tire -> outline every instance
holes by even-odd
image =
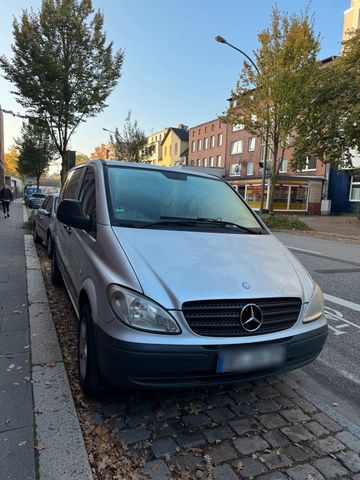
[[[51,280],[53,285],[57,287],[63,286],[63,280],[61,272],[58,264],[56,251],[56,247],[54,244],[51,266]]]
[[[34,222],[33,227],[33,239],[35,243],[40,244],[42,243],[42,239],[38,236],[36,226],[36,222]]]
[[[53,242],[52,237],[50,233],[48,233],[47,238],[47,250],[48,258],[50,258],[51,260],[53,253]]]
[[[80,386],[86,395],[91,398],[96,398],[100,392],[102,387],[102,380],[98,363],[96,351],[96,346],[94,328],[90,306],[86,304],[81,307],[80,316],[78,340],[78,374]]]

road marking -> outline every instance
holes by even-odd
[[[360,305],[350,301],[343,299],[327,294],[324,293],[324,299],[332,303],[338,304],[353,310],[360,312]]]
[[[300,252],[306,253],[310,253],[314,255],[318,255],[322,256],[323,254],[320,252],[313,251],[311,250],[303,249],[295,247],[290,246],[286,246],[288,249],[293,250]]]
[[[319,358],[319,361],[332,369],[336,370],[349,380],[355,383],[360,385],[360,378],[344,369],[337,367],[336,367],[332,364],[326,360]]]
[[[336,330],[338,329],[330,325],[328,325],[328,328],[332,330],[333,332],[334,330],[335,335],[341,335],[346,333],[346,332],[338,330]]]
[[[354,326],[356,328],[360,329],[360,325],[358,325],[348,320],[343,318],[343,314],[340,312],[329,307],[325,306],[325,315],[328,321],[329,320],[333,320],[337,322],[345,322],[343,323],[334,327],[331,327],[331,330],[335,330],[338,332],[337,335],[341,335],[339,334],[344,333],[346,332],[340,332],[341,331],[336,329],[340,328],[344,328],[344,323],[348,325]]]

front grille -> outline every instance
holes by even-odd
[[[298,298],[273,298],[269,299],[221,300],[192,301],[183,303],[182,310],[189,327],[196,333],[205,336],[225,337],[238,336],[247,336],[264,334],[281,331],[292,327],[297,321],[300,312],[302,301]],[[250,303],[260,306],[263,316],[263,323],[257,331],[253,332],[248,332],[244,330],[240,323],[240,315],[242,308]]]

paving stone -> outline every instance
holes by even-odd
[[[310,420],[309,416],[305,414],[304,413],[301,409],[297,408],[294,409],[286,410],[281,411],[281,413],[284,417],[289,423],[301,423]]]
[[[288,423],[282,416],[281,416],[277,413],[272,413],[268,414],[265,414],[258,417],[260,422],[266,427],[264,428],[270,429],[279,428],[289,424]]]
[[[360,459],[359,455],[353,452],[348,450],[349,451],[338,453],[337,457],[345,466],[347,468],[352,472],[355,473],[360,472]]]
[[[141,412],[143,413],[126,415],[126,419],[125,421],[128,427],[132,428],[135,427],[146,424],[151,420],[154,418],[150,412]]]
[[[346,431],[337,434],[336,437],[339,440],[344,444],[350,449],[359,454],[360,452],[360,440],[350,433]]]
[[[329,480],[341,478],[349,473],[343,466],[341,466],[339,462],[329,457],[316,460],[311,464],[322,473],[326,480]]]
[[[233,399],[228,395],[224,394],[220,394],[222,395],[217,395],[210,397],[209,401],[208,401],[210,405],[212,405],[214,407],[220,407],[232,405],[235,403]]]
[[[227,439],[233,437],[234,435],[233,431],[231,430],[229,426],[225,425],[209,429],[205,429],[202,431],[209,443],[213,443],[219,440]]]
[[[231,410],[234,412],[236,417],[238,418],[242,418],[256,415],[257,413],[256,409],[253,406],[245,404],[241,404],[239,405],[235,405],[231,406]]]
[[[326,415],[322,413],[318,413],[312,416],[312,420],[313,420],[317,421],[331,432],[340,432],[343,428],[335,422]]]
[[[279,397],[280,395],[279,391],[275,388],[272,386],[268,385],[266,386],[258,387],[254,389],[255,394],[261,399],[264,400],[273,399]]]
[[[329,431],[324,427],[320,424],[317,422],[313,421],[306,424],[305,427],[317,437],[319,437],[330,434],[329,433]]]
[[[223,465],[220,465],[215,467],[213,471],[213,476],[214,480],[238,480],[238,477],[227,463]]]
[[[289,440],[282,433],[277,430],[269,430],[271,431],[265,433],[262,435],[269,444],[274,448],[279,447],[284,447],[288,445],[289,444]]]
[[[294,445],[290,445],[289,447],[285,449],[285,453],[292,458],[297,462],[303,462],[316,456],[312,450],[306,447],[301,448],[298,446]]]
[[[242,390],[234,392],[230,393],[230,394],[233,400],[238,404],[247,404],[253,402],[257,400],[257,398],[253,391],[245,390]]]
[[[243,467],[237,471],[240,473],[240,478],[245,478],[247,479],[260,474],[264,473],[268,471],[264,464],[259,461],[259,460],[251,458],[243,458],[234,463],[235,470],[238,468],[239,464]]]
[[[151,480],[162,480],[169,479],[171,478],[171,474],[166,464],[163,460],[155,460],[150,462],[146,463],[146,467],[145,470],[148,475],[150,475]]]
[[[174,405],[165,405],[167,404],[163,405],[162,404],[162,408],[154,411],[154,415],[157,419],[162,420],[166,420],[167,418],[171,418],[180,416],[180,412],[178,407]]]
[[[132,428],[130,429],[123,430],[119,432],[118,433],[118,439],[122,442],[128,444],[133,444],[142,441],[147,440],[150,436],[149,430],[136,428]]]
[[[165,455],[166,454],[170,454],[174,452],[178,447],[174,440],[170,437],[166,437],[162,438],[156,439],[152,442],[152,450],[156,458],[157,457],[161,457]]]
[[[301,425],[294,425],[289,427],[285,427],[281,429],[281,432],[285,434],[291,441],[296,443],[299,442],[312,439],[313,435],[305,428]]]
[[[191,414],[183,416],[182,419],[183,423],[188,427],[193,428],[202,426],[207,424],[210,422],[210,418],[207,415],[199,413],[201,414]]]
[[[316,440],[310,444],[310,447],[320,455],[326,455],[328,454],[337,452],[341,450],[346,449],[345,448],[344,444],[334,437],[329,437],[325,438]]]
[[[187,432],[176,436],[176,441],[179,445],[179,446],[188,448],[189,447],[194,447],[205,444],[207,442],[206,441],[203,435],[200,431],[195,431],[197,432],[191,432],[189,433]]]
[[[287,456],[281,453],[273,452],[269,452],[271,453],[266,453],[262,454],[262,458],[263,458],[265,462],[264,462],[268,469],[270,470],[274,470],[279,468],[291,466],[292,462]]]
[[[276,401],[284,408],[294,408],[295,406],[294,402],[288,398],[286,397],[278,397]]]
[[[293,402],[299,407],[306,413],[310,415],[315,413],[317,412],[317,408],[309,402],[303,398],[301,397],[295,397],[294,399],[293,397]]]
[[[234,421],[230,421],[229,424],[235,431],[238,435],[242,435],[249,432],[253,432],[258,431],[261,427],[260,425],[255,419],[251,418],[242,418],[244,419],[239,419]]]
[[[274,386],[280,393],[286,397],[290,398],[294,398],[298,396],[297,395],[295,391],[283,383],[281,382],[277,383]]]
[[[207,411],[208,415],[210,416],[213,421],[219,423],[224,422],[232,418],[234,418],[235,415],[233,411],[232,411],[227,407],[220,407]]]
[[[168,419],[165,421],[160,421],[155,424],[155,434],[157,437],[177,434],[182,431],[183,427],[183,426],[182,422],[178,419],[174,418],[172,419]]]
[[[189,453],[190,454],[172,456],[174,457],[171,458],[171,463],[175,465],[179,465],[182,469],[191,471],[192,472],[196,471],[198,467],[198,465],[203,465],[202,457]]]
[[[234,440],[234,444],[235,446],[241,454],[246,455],[258,451],[264,450],[270,446],[264,439],[257,435],[253,435],[255,436],[239,438]]]
[[[261,413],[270,413],[279,411],[281,407],[280,407],[279,403],[275,400],[268,400],[266,401],[260,401],[256,403],[256,409]]]
[[[210,456],[212,460],[215,464],[228,461],[237,458],[238,454],[230,444],[226,442],[221,442],[221,443],[217,445],[213,445],[208,448],[208,455]]]
[[[360,474],[357,474],[351,477],[352,479],[353,480],[360,480]]]
[[[287,474],[289,475],[292,480],[304,480],[310,478],[316,480],[325,480],[322,474],[313,467],[312,465],[308,464],[303,464],[305,465],[300,465],[287,470]]]
[[[123,414],[126,409],[126,405],[122,402],[114,402],[116,403],[112,403],[103,405],[102,411],[105,416],[112,416],[117,415],[119,416]]]
[[[274,472],[270,473],[259,477],[258,476],[256,480],[286,480],[287,477],[282,473],[280,472]]]

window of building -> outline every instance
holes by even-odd
[[[235,124],[232,126],[232,130],[233,132],[235,131],[239,131],[244,129],[246,127],[242,124]]]
[[[249,137],[248,144],[248,151],[250,152],[255,150],[256,142],[256,138],[254,137],[250,138]]]
[[[360,175],[356,175],[351,177],[350,192],[349,200],[353,202],[360,202]]]
[[[196,164],[198,167],[201,166],[201,160],[199,159],[197,159]]]
[[[280,165],[279,172],[282,173],[286,173],[287,171],[287,159],[285,158],[283,158],[280,163]]]
[[[206,167],[207,167],[208,161],[207,163],[207,158],[203,158],[203,166]]]
[[[219,155],[217,157],[217,167],[221,167],[222,165],[222,157],[223,156]]]
[[[207,127],[205,127],[205,133],[207,133]]]
[[[194,152],[195,152],[196,148],[196,142],[194,141],[192,141],[192,147],[191,151]]]
[[[214,128],[214,124],[212,124],[212,128],[211,128],[213,132]]]
[[[164,156],[168,155],[167,154],[167,146],[165,146],[164,149]]]
[[[214,157],[210,156],[212,157],[209,157],[209,165],[210,167],[214,167]]]
[[[198,132],[199,135],[201,133],[201,129],[199,127]]]
[[[210,148],[214,148],[215,144],[215,137],[213,134],[210,138]]]
[[[169,146],[169,155],[171,155],[171,143]]]
[[[304,171],[315,171],[316,169],[316,158],[314,157],[306,157],[306,161],[303,169],[301,170]]]
[[[219,134],[218,135],[218,146],[222,146],[223,142],[223,134],[221,133]]]
[[[197,143],[197,150],[200,151],[201,149],[202,142],[200,138]]]
[[[193,137],[195,135],[195,131],[193,129],[192,134]]]
[[[204,150],[208,149],[208,138],[206,138],[208,137],[204,138]]]
[[[238,154],[243,152],[243,140],[238,140],[231,143],[231,154]]]
[[[247,165],[247,175],[253,175],[253,162],[248,162]]]
[[[178,152],[178,143],[175,143],[175,156]]]
[[[192,165],[190,166],[194,166],[194,160],[191,160],[190,164]]]
[[[230,166],[230,176],[237,176],[241,175],[241,165],[239,164],[233,164],[231,165]]]

